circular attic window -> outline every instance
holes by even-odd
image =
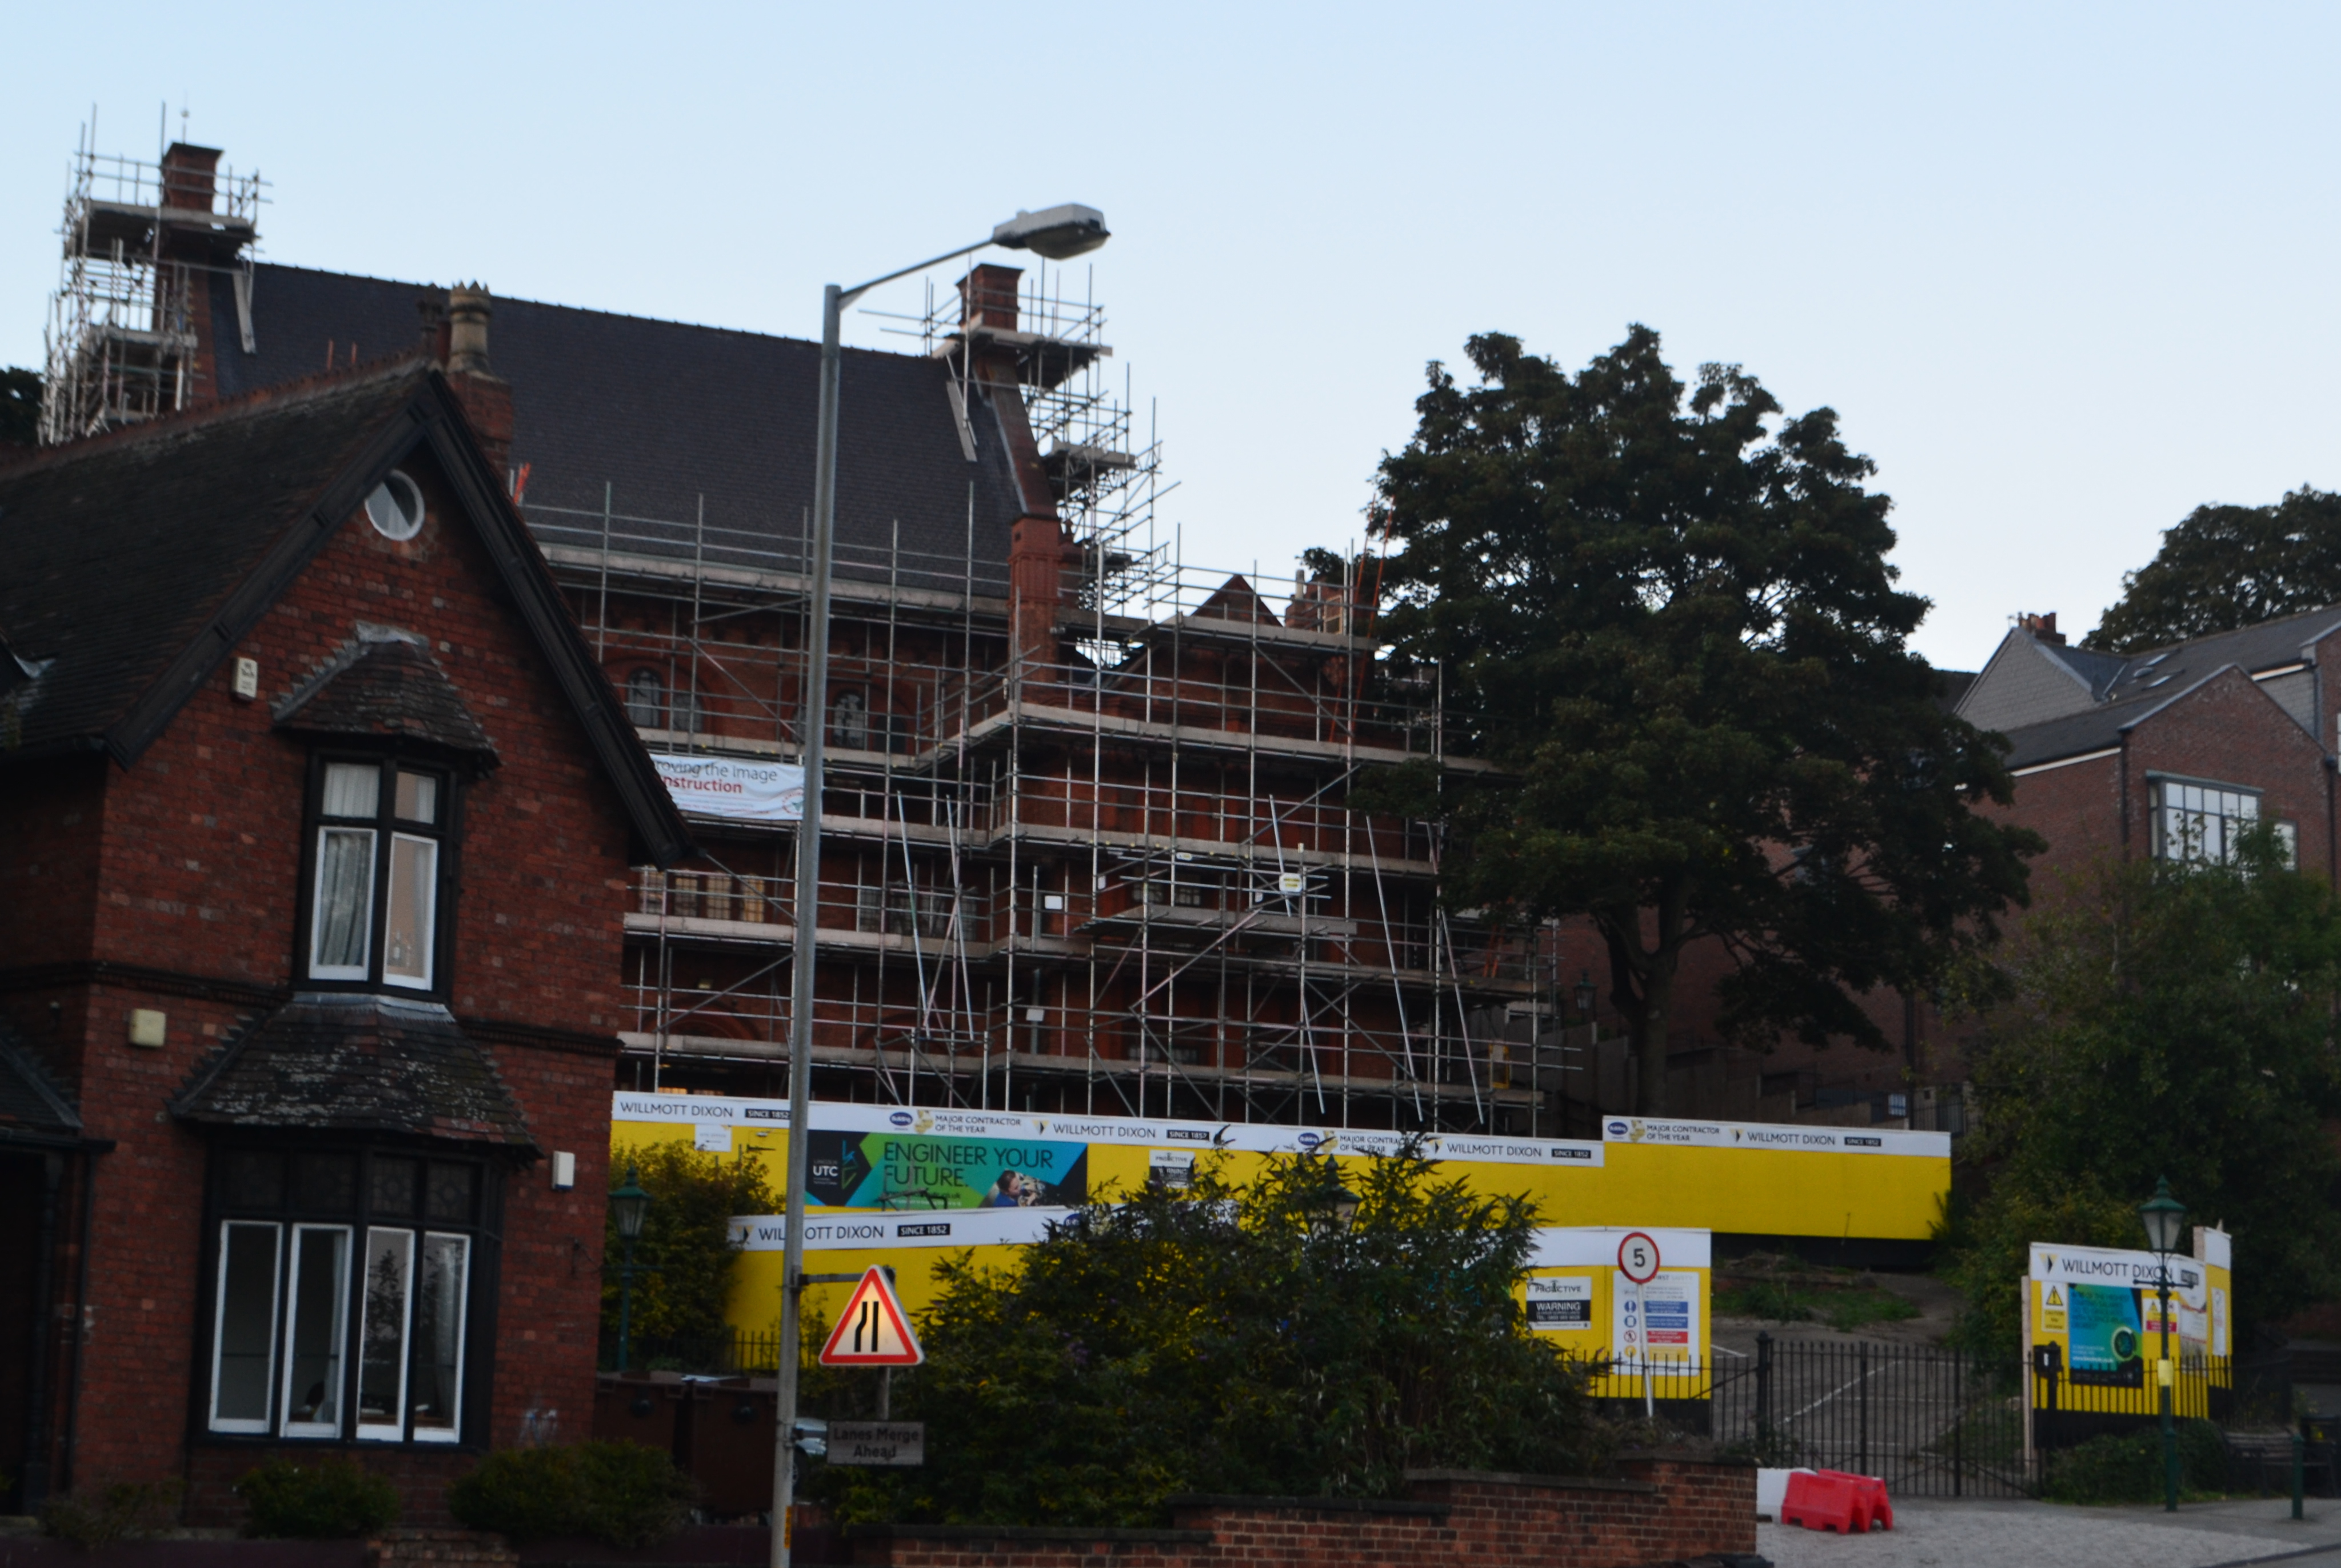
[[[393,471],[365,501],[365,513],[375,531],[389,540],[401,542],[416,537],[424,521],[423,502],[418,486],[402,471]]]

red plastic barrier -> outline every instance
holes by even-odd
[[[1794,1524],[1814,1530],[1834,1530],[1843,1534],[1868,1533],[1872,1528],[1892,1529],[1893,1511],[1882,1480],[1828,1469],[1789,1475],[1780,1514],[1782,1524]]]

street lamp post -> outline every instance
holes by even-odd
[[[2167,1178],[2158,1178],[2155,1196],[2138,1209],[2159,1266],[2160,1350],[2157,1374],[2166,1488],[2166,1511],[2177,1511],[2179,1484],[2174,1419],[2176,1369],[2171,1358],[2169,1325],[2171,1293],[2169,1257],[2179,1245],[2185,1231],[2186,1208],[2171,1195]]]
[[[624,1249],[621,1266],[621,1309],[615,1368],[622,1373],[628,1369],[630,1342],[631,1285],[635,1270],[634,1251],[652,1196],[638,1185],[635,1167],[630,1164],[624,1184],[609,1194],[609,1200]]]
[[[800,717],[801,760],[804,770],[802,815],[798,830],[793,908],[794,938],[790,1018],[790,1133],[784,1231],[783,1285],[779,1354],[771,1568],[789,1568],[799,1370],[805,1196],[809,1175],[810,1076],[817,932],[832,577],[842,365],[842,315],[846,306],[873,288],[996,244],[1061,261],[1097,249],[1110,235],[1097,209],[1067,203],[1035,213],[1022,212],[995,227],[990,236],[849,289],[825,287],[820,372],[806,677]]]

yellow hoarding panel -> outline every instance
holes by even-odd
[[[875,1260],[893,1264],[904,1299],[914,1309],[931,1298],[932,1262],[967,1249],[1013,1246],[1038,1238],[1050,1215],[1151,1184],[1182,1186],[1197,1156],[1218,1156],[1230,1181],[1244,1183],[1275,1155],[1359,1156],[1396,1151],[1404,1135],[1358,1130],[822,1103],[814,1106],[808,1246],[820,1255],[816,1272],[858,1271]],[[1948,1186],[1948,1136],[1899,1131],[1613,1118],[1599,1142],[1434,1133],[1424,1139],[1425,1153],[1484,1194],[1527,1196],[1548,1223],[1574,1229],[1649,1227],[1828,1238],[1914,1240],[1928,1237]],[[713,1096],[621,1092],[613,1097],[613,1145],[619,1170],[629,1149],[670,1141],[762,1163],[774,1192],[785,1189],[787,1103]],[[732,1316],[742,1328],[767,1330],[777,1315],[779,1218],[742,1216],[737,1223],[747,1244]],[[1605,1293],[1590,1310],[1610,1324],[1615,1302]]]
[[[2232,1284],[2228,1239],[2223,1232],[2197,1231],[2198,1257],[2174,1255],[2168,1261],[2169,1311],[2166,1321],[2161,1302],[2163,1260],[2148,1252],[2033,1243],[2025,1283],[2027,1339],[2033,1352],[2032,1407],[2143,1416],[2157,1414],[2165,1330],[2176,1370],[2174,1411],[2180,1416],[2207,1416],[2209,1389],[2231,1386]]]

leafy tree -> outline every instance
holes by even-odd
[[[894,1381],[893,1414],[928,1423],[927,1464],[918,1473],[830,1470],[813,1484],[849,1519],[1153,1524],[1174,1493],[1375,1495],[1394,1493],[1410,1464],[1578,1474],[1606,1463],[1609,1430],[1592,1417],[1579,1370],[1524,1327],[1513,1290],[1524,1274],[1535,1215],[1526,1200],[1478,1197],[1410,1152],[1340,1166],[1303,1157],[1274,1162],[1249,1188],[1232,1189],[1207,1159],[1186,1192],[1154,1190],[1081,1210],[1006,1270],[987,1271],[964,1259],[942,1269],[942,1293],[920,1321],[928,1363]],[[1355,1224],[1345,1232],[1320,1223],[1338,1182],[1360,1188]]]
[[[636,1247],[630,1332],[638,1338],[720,1335],[726,1327],[725,1305],[740,1246],[731,1238],[728,1222],[732,1216],[777,1213],[778,1202],[761,1163],[743,1152],[729,1161],[681,1142],[640,1147],[613,1160],[614,1179],[632,1163],[637,1180],[652,1199]],[[617,1330],[621,1284],[619,1267],[626,1248],[611,1218],[605,1230],[603,1279],[603,1330],[613,1335]]]
[[[2010,799],[1997,746],[1938,704],[1932,670],[1905,642],[1928,604],[1896,589],[1887,500],[1862,488],[1874,465],[1846,449],[1828,408],[1770,426],[1779,404],[1738,367],[1705,366],[1688,399],[1647,327],[1573,377],[1501,334],[1469,342],[1479,384],[1465,389],[1434,362],[1412,442],[1380,469],[1396,606],[1382,625],[1401,656],[1444,662],[1449,749],[1499,764],[1499,772],[1433,777],[1429,768],[1369,783],[1363,800],[1440,817],[1453,829],[1445,897],[1520,918],[1587,916],[1608,947],[1611,996],[1634,1040],[1641,1111],[1664,1114],[1669,1026],[1681,958],[1695,943],[1717,942],[1731,964],[1718,995],[1726,1032],[1759,1045],[1787,1028],[1807,1040],[1886,1044],[1860,994],[1926,988],[1954,954],[1993,937],[1997,913],[2023,898],[2035,835],[1977,817],[1977,804]]]
[[[2102,866],[2025,926],[1995,977],[2006,996],[1988,1010],[1975,1075],[1983,1109],[1971,1155],[1989,1177],[1987,1194],[1953,1229],[1953,1271],[1971,1304],[1967,1332],[1979,1347],[2013,1356],[2019,1334],[2016,1290],[2032,1241],[2142,1247],[2137,1207],[2166,1176],[2197,1223],[2222,1223],[2234,1237],[2236,1314],[2242,1323],[2279,1318],[2341,1290],[2341,1216],[2334,1206],[2341,1164],[2321,1122],[2341,1107],[2341,1070],[2334,1060],[2334,1007],[2341,993],[2341,902],[2324,880],[2289,869],[2273,824],[2246,835],[2236,863],[2211,867],[2152,861]]]
[[[36,443],[44,377],[33,370],[16,367],[0,367],[0,449],[14,444],[30,447]]]
[[[2163,534],[2161,548],[2147,567],[2124,575],[2124,594],[2084,640],[2084,646],[2113,652],[2134,652],[2209,633],[2230,630],[2341,600],[2341,495],[2304,486],[2272,506],[2204,505]]]

